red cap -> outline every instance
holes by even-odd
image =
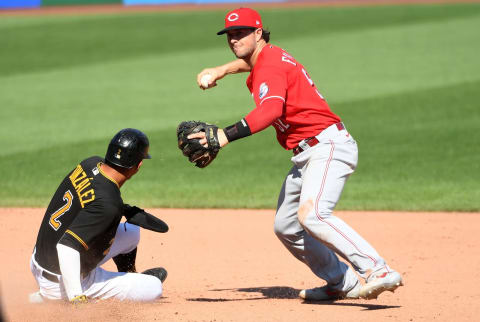
[[[225,19],[225,28],[218,32],[217,35],[224,34],[226,31],[234,29],[252,28],[255,29],[259,28],[263,28],[260,14],[256,11],[250,8],[238,8],[226,14]]]

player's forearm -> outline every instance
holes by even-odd
[[[271,125],[274,121],[282,116],[284,104],[283,100],[275,98],[276,99],[270,99],[265,101],[254,109],[245,117],[245,121],[246,121],[250,129],[252,134],[259,132]]]
[[[251,135],[252,133],[248,124],[245,119],[243,119],[238,122],[223,129],[222,130],[221,132],[226,141],[225,145],[221,145],[222,147],[227,144],[234,141]]]
[[[242,59],[238,59],[218,67],[221,72],[222,75],[224,76],[228,74],[234,74],[243,72],[247,72],[251,71],[251,69],[250,65],[248,65],[246,61]]]
[[[83,294],[81,285],[80,270],[80,253],[76,250],[70,247],[61,244],[57,244],[57,250],[59,262],[60,269],[64,286],[69,300],[71,300],[77,296]]]
[[[222,147],[230,142],[246,137],[261,131],[271,125],[273,121],[281,117],[283,110],[283,101],[279,99],[274,99],[263,102],[263,104],[253,110],[244,118],[238,122],[219,131],[219,138],[222,144],[222,140],[220,137],[220,133],[225,137],[226,143],[222,145]]]
[[[201,71],[197,76],[197,83],[200,88],[204,90],[210,88],[217,86],[216,82],[224,77],[228,74],[234,74],[243,72],[247,72],[251,70],[251,68],[245,61],[241,59],[237,59],[226,64],[218,66],[211,68],[207,68]]]

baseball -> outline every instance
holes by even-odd
[[[201,79],[201,83],[202,87],[207,88],[209,87],[209,84],[212,77],[212,75],[208,74],[204,74],[206,75],[203,75]]]

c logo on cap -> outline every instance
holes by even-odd
[[[232,22],[237,20],[239,19],[239,15],[236,13],[231,13],[227,18],[228,20]]]

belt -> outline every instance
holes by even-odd
[[[310,147],[312,147],[319,143],[319,140],[315,136],[303,140],[300,142],[298,146],[293,149],[293,152],[294,156],[295,156],[306,150]],[[334,124],[338,130],[339,131],[346,129],[342,121],[338,123]]]
[[[59,281],[58,277],[55,275],[51,274],[44,270],[42,272],[42,276],[48,280],[52,282],[58,283]]]
[[[38,263],[36,259],[36,249],[35,247],[31,258],[32,262],[37,269],[42,270],[42,271],[41,275],[48,280],[52,282],[59,283],[59,275],[57,275],[50,273],[41,267]]]

